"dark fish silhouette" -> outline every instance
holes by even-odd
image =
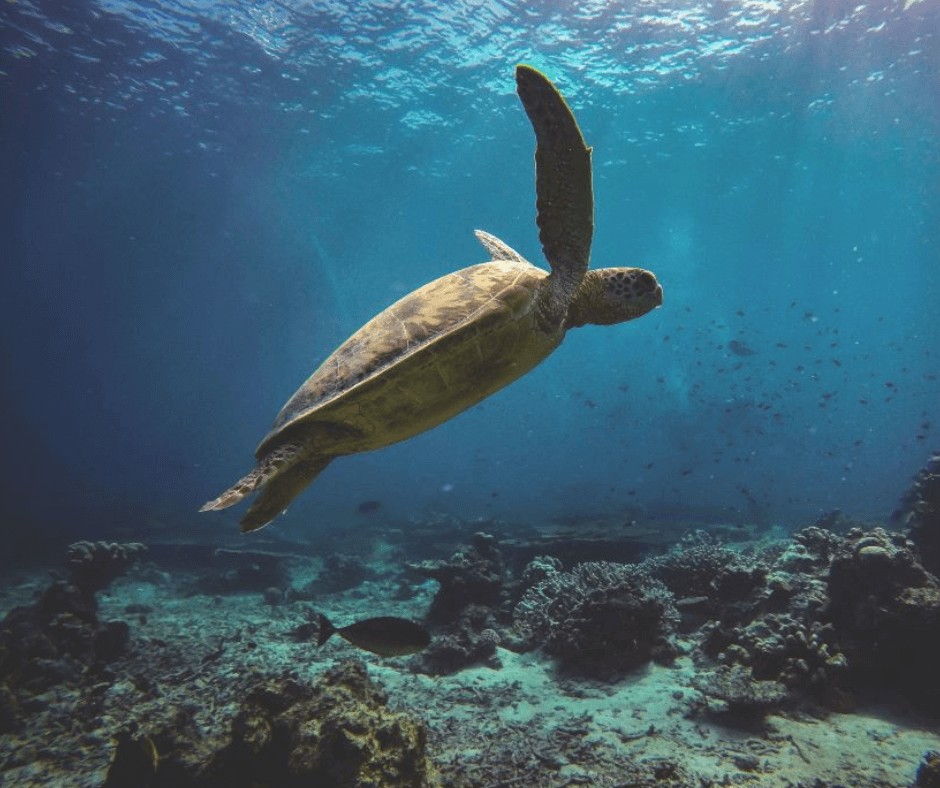
[[[754,355],[756,351],[745,343],[738,340],[732,340],[728,342],[728,348],[734,353],[740,356]]]
[[[317,645],[322,646],[334,633],[338,634],[349,642],[358,647],[384,657],[401,656],[416,653],[427,647],[430,642],[430,635],[423,627],[409,620],[395,617],[379,617],[363,620],[341,628],[335,627],[324,615],[320,613]]]

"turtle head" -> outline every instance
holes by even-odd
[[[606,268],[587,271],[578,291],[569,306],[566,324],[567,328],[579,327],[586,324],[608,325],[620,323],[640,317],[663,303],[663,291],[654,274],[646,270],[637,268]]]

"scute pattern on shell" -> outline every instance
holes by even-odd
[[[407,295],[371,320],[332,353],[284,406],[262,446],[287,426],[307,416],[311,411],[348,392],[361,382],[391,370],[396,363],[440,338],[478,320],[503,322],[510,331],[514,321],[529,308],[537,285],[547,276],[546,272],[529,264],[512,261],[496,261],[473,266],[444,276]],[[484,379],[490,371],[482,364],[478,374]]]

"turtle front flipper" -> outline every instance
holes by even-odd
[[[537,221],[544,254],[551,267],[550,288],[544,310],[550,320],[561,323],[568,305],[579,287],[589,264],[594,222],[591,149],[587,147],[572,111],[553,83],[542,73],[528,65],[521,64],[516,67],[517,92],[533,127],[537,139],[536,160]]]

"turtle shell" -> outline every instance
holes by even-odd
[[[376,449],[417,435],[460,413],[531,370],[562,342],[564,330],[547,335],[536,323],[536,292],[548,273],[526,262],[501,260],[466,268],[437,279],[404,297],[364,325],[329,356],[282,408],[273,427],[255,451],[258,459],[288,440],[303,440],[315,453],[335,456]]]

